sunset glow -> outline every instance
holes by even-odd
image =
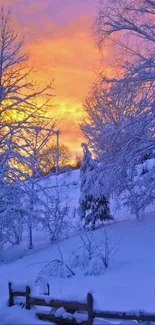
[[[92,28],[93,17],[96,9],[96,0],[14,0],[6,0],[4,5],[12,10],[12,16],[17,29],[25,37],[26,43],[26,47],[29,51],[30,57],[30,65],[34,63],[35,71],[35,79],[41,84],[48,82],[54,79],[54,103],[56,104],[50,113],[52,113],[61,119],[60,128],[62,132],[60,139],[62,143],[66,144],[70,147],[72,151],[79,151],[82,139],[82,135],[79,126],[83,114],[82,107],[82,102],[87,94],[90,87],[95,77],[95,71],[100,68],[100,57],[98,49],[95,44]],[[105,48],[103,63],[104,69],[107,69],[106,60],[109,54]]]

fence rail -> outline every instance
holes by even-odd
[[[148,313],[143,311],[140,311],[136,313],[122,312],[99,311],[93,309],[93,295],[90,293],[87,294],[87,302],[83,303],[76,301],[69,301],[54,299],[50,298],[50,296],[45,296],[37,297],[31,296],[31,290],[29,286],[25,286],[25,291],[21,291],[13,289],[12,285],[9,281],[8,288],[9,286],[9,299],[8,303],[9,307],[13,306],[15,304],[14,297],[25,297],[25,307],[28,311],[32,306],[43,306],[47,307],[58,308],[63,307],[66,311],[66,313],[72,314],[78,312],[87,312],[88,316],[87,320],[84,320],[80,322],[81,325],[93,325],[94,318],[112,319],[127,320],[134,320],[143,322],[148,321],[155,321],[155,314]],[[71,318],[58,317],[51,313],[36,313],[37,317],[41,320],[45,320],[59,324],[66,325],[79,324],[73,314]],[[48,287],[48,294],[49,292],[49,285]]]

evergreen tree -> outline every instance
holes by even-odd
[[[81,219],[84,220],[84,226],[90,225],[93,230],[95,229],[95,225],[97,221],[101,221],[113,219],[110,214],[109,203],[107,199],[103,193],[103,187],[96,184],[96,180],[98,172],[98,166],[96,162],[92,158],[92,156],[86,144],[82,144],[83,150],[83,159],[80,170],[80,178],[81,184],[80,189],[81,193],[79,203],[78,213]]]

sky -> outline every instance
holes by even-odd
[[[35,77],[41,85],[54,79],[54,100],[56,105],[52,110],[53,114],[61,118],[61,122],[59,126],[61,129],[60,141],[64,144],[68,145],[72,151],[79,151],[81,148],[80,144],[84,140],[79,127],[83,114],[82,104],[87,94],[96,75],[96,71],[100,68],[101,62],[99,51],[96,45],[92,27],[93,19],[96,13],[96,0],[0,0],[0,4],[11,9],[14,22],[16,27],[25,38],[26,46],[29,51],[30,59],[30,63],[34,63],[35,71]],[[105,48],[102,60],[102,65],[107,69],[106,61],[109,54]]]

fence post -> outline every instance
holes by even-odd
[[[47,284],[47,294],[49,297],[50,293],[50,287],[48,283]]]
[[[26,304],[25,308],[28,310],[30,310],[30,293],[31,291],[29,286],[26,286]]]
[[[87,295],[87,299],[88,313],[88,325],[93,325],[93,317],[94,319],[93,314],[93,297],[91,293],[88,293]]]
[[[9,291],[9,302],[8,303],[9,307],[13,306],[14,305],[13,292],[12,287],[12,283],[10,282],[8,283]]]

